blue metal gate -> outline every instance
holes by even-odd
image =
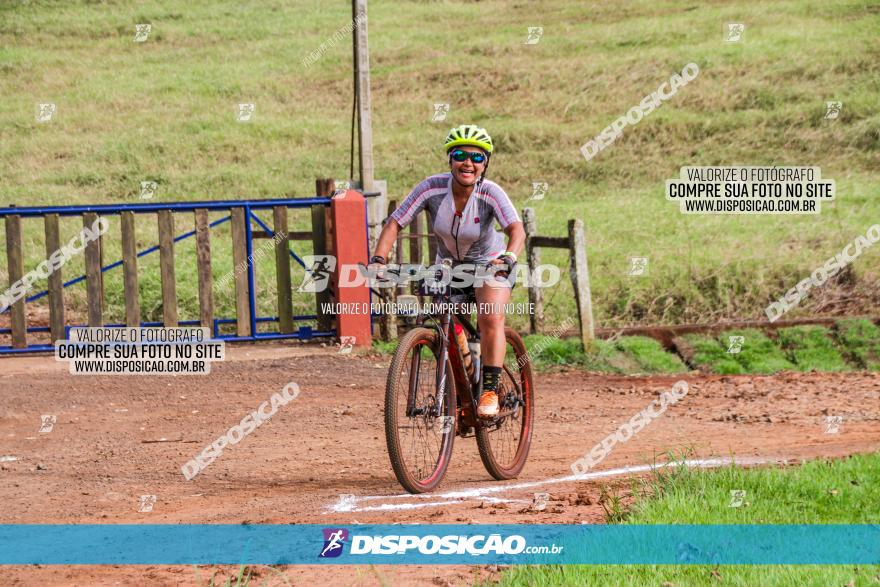
[[[216,338],[234,341],[250,341],[276,339],[309,339],[315,337],[336,337],[335,328],[316,329],[308,325],[300,325],[295,332],[258,332],[258,324],[279,323],[280,316],[259,317],[257,313],[254,260],[254,223],[261,228],[263,237],[274,233],[265,222],[256,215],[254,211],[279,208],[305,208],[326,210],[331,202],[330,196],[305,198],[246,200],[108,205],[5,208],[0,209],[0,216],[6,220],[7,232],[7,255],[10,265],[10,286],[12,281],[13,254],[11,248],[17,235],[9,235],[13,227],[18,226],[18,264],[21,265],[20,218],[45,218],[50,215],[61,217],[93,215],[101,216],[118,215],[123,213],[146,214],[163,212],[229,211],[229,214],[207,225],[210,229],[231,220],[235,209],[243,210],[245,220],[247,265],[247,288],[250,326],[248,335],[230,334],[220,335],[220,325],[238,322],[236,318],[214,318],[211,324],[203,324],[198,320],[177,321],[180,326],[209,326]],[[53,350],[53,344],[17,344],[0,346],[0,354],[21,353]],[[50,332],[50,326],[25,326],[24,332],[17,332],[14,322],[12,328],[0,328],[0,334],[17,335],[20,341],[28,333]],[[49,295],[50,291],[46,289],[17,302],[0,313],[12,313],[18,304],[22,304],[20,311],[23,316],[23,305],[34,302]],[[318,313],[292,316],[293,321],[298,322],[319,320]],[[100,267],[101,274],[123,266],[123,259]],[[173,243],[196,236],[197,229],[174,236]],[[63,289],[88,279],[86,273],[63,283]],[[289,256],[308,271],[301,257],[288,245]],[[157,245],[137,252],[138,258],[154,253],[161,247]],[[140,321],[140,327],[163,326],[163,322]],[[64,338],[68,337],[69,328],[84,324],[65,324]],[[127,324],[111,323],[102,325],[108,327],[123,327]]]

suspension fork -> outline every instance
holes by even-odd
[[[409,380],[409,384],[407,398],[406,413],[407,417],[414,417],[415,413],[416,395],[419,387],[420,379],[420,368],[422,345],[418,345],[411,360],[411,364]]]
[[[450,326],[450,318],[447,314],[442,317],[440,326],[435,327],[441,339],[441,347],[439,351],[437,376],[435,381],[437,393],[435,400],[436,412],[434,416],[439,417],[443,412],[445,382],[447,375],[447,361],[449,354],[448,344],[450,339],[447,331]],[[411,360],[411,364],[408,389],[406,411],[407,418],[422,414],[416,414],[416,397],[420,382],[421,345],[419,345]]]
[[[438,359],[438,367],[436,385],[435,417],[439,417],[444,413],[445,405],[445,390],[447,377],[449,376],[448,370],[449,348],[452,339],[451,332],[451,315],[448,313],[443,313],[438,330],[441,336],[441,347]]]

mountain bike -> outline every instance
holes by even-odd
[[[481,375],[478,357],[471,356],[473,368],[467,369],[466,355],[458,342],[457,326],[465,331],[470,348],[479,349],[479,331],[471,322],[470,314],[454,310],[475,302],[473,289],[464,294],[447,287],[433,285],[429,288],[422,282],[420,293],[442,309],[439,313],[420,314],[414,327],[403,336],[393,356],[387,379],[385,399],[385,430],[389,457],[397,480],[410,494],[432,491],[442,480],[450,463],[455,436],[475,437],[483,465],[494,479],[504,480],[516,477],[525,465],[531,442],[534,411],[534,389],[531,366],[522,338],[511,328],[504,329],[507,347],[501,381],[498,389],[499,413],[491,419],[477,418],[477,406],[481,391]]]

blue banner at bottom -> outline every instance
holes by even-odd
[[[147,564],[154,565],[213,564],[252,564],[275,565],[333,564],[724,564],[880,564],[880,525],[465,525],[207,525],[0,525],[0,564],[89,565]]]

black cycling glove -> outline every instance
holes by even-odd
[[[517,262],[511,255],[503,254],[496,259],[503,261],[503,265],[492,265],[492,267],[497,268],[494,275],[505,279],[514,274]]]

